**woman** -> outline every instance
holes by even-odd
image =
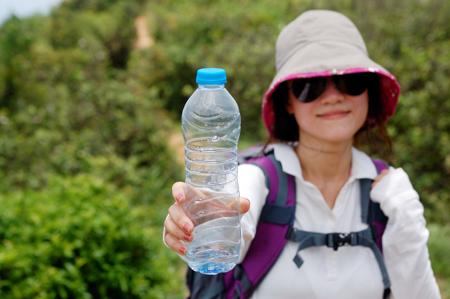
[[[299,254],[298,243],[289,241],[265,277],[252,293],[251,298],[391,298],[399,299],[426,298],[439,298],[439,291],[432,271],[427,248],[428,233],[423,215],[423,207],[405,172],[400,168],[390,168],[378,174],[371,158],[354,147],[356,140],[370,130],[377,129],[388,143],[385,122],[394,114],[399,94],[399,86],[394,76],[368,57],[364,42],[354,23],[337,12],[314,10],[303,13],[283,29],[276,43],[276,63],[277,73],[263,100],[263,120],[272,140],[265,150],[272,153],[281,166],[284,173],[294,176],[297,190],[294,229],[322,234],[361,231],[368,227],[361,218],[360,179],[373,179],[370,197],[388,218],[382,239],[383,262],[387,270],[381,280],[379,259],[367,248],[359,246],[343,246],[338,249],[319,245],[301,250],[301,262],[291,259]],[[263,171],[251,163],[239,166],[239,181],[241,200],[243,242],[241,258],[244,259],[254,237],[261,212],[269,192]],[[181,240],[191,241],[193,225],[180,208],[180,204],[186,200],[184,183],[176,183],[173,187],[175,202],[170,208],[165,222],[164,240],[168,247],[180,254],[184,254],[186,250]]]

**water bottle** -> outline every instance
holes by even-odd
[[[200,273],[213,275],[231,270],[236,264],[239,258],[241,234],[239,208],[239,192],[237,178],[237,146],[240,133],[240,125],[241,119],[237,103],[225,88],[226,78],[226,73],[224,69],[214,68],[204,68],[197,71],[196,80],[198,87],[185,104],[182,114],[182,127],[185,149],[185,182],[192,187],[194,196],[189,196],[190,200],[185,203],[183,209],[194,224],[193,241],[186,244],[187,251],[184,257],[190,268]]]

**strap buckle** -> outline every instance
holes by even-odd
[[[337,251],[339,247],[346,245],[352,245],[356,244],[356,240],[357,236],[355,233],[330,233],[326,234],[326,245],[327,247],[331,247],[336,251]]]
[[[288,240],[295,241],[295,227],[294,229],[292,225],[290,226],[289,226],[286,232],[285,237]]]

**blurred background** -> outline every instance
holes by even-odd
[[[274,76],[274,44],[280,29],[304,10],[315,8],[340,10],[355,22],[366,41],[370,55],[397,76],[402,86],[402,94],[396,116],[389,124],[388,130],[394,142],[393,153],[379,155],[408,172],[425,205],[427,222],[431,233],[429,245],[433,268],[438,278],[443,298],[450,298],[450,92],[449,87],[450,51],[450,2],[443,0],[400,0],[394,1],[322,0],[176,0],[119,0],[13,1],[1,0],[0,5],[0,298],[183,298],[186,294],[184,283],[184,265],[177,256],[163,247],[161,240],[162,221],[171,202],[170,187],[175,180],[183,180],[182,140],[180,134],[180,113],[185,102],[195,88],[195,71],[202,66],[226,67],[229,78],[228,89],[239,103],[243,120],[241,147],[265,141],[266,137],[260,119],[260,99]]]

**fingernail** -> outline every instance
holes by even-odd
[[[186,253],[186,248],[185,247],[181,247],[179,248],[179,252],[181,255],[185,255]]]
[[[184,197],[183,193],[179,192],[177,193],[176,194],[176,199],[179,201],[183,201]]]
[[[193,237],[192,235],[184,235],[184,240],[190,242],[192,241]]]
[[[187,223],[183,225],[183,228],[186,233],[190,234],[192,230],[192,228],[193,228],[191,224]]]

